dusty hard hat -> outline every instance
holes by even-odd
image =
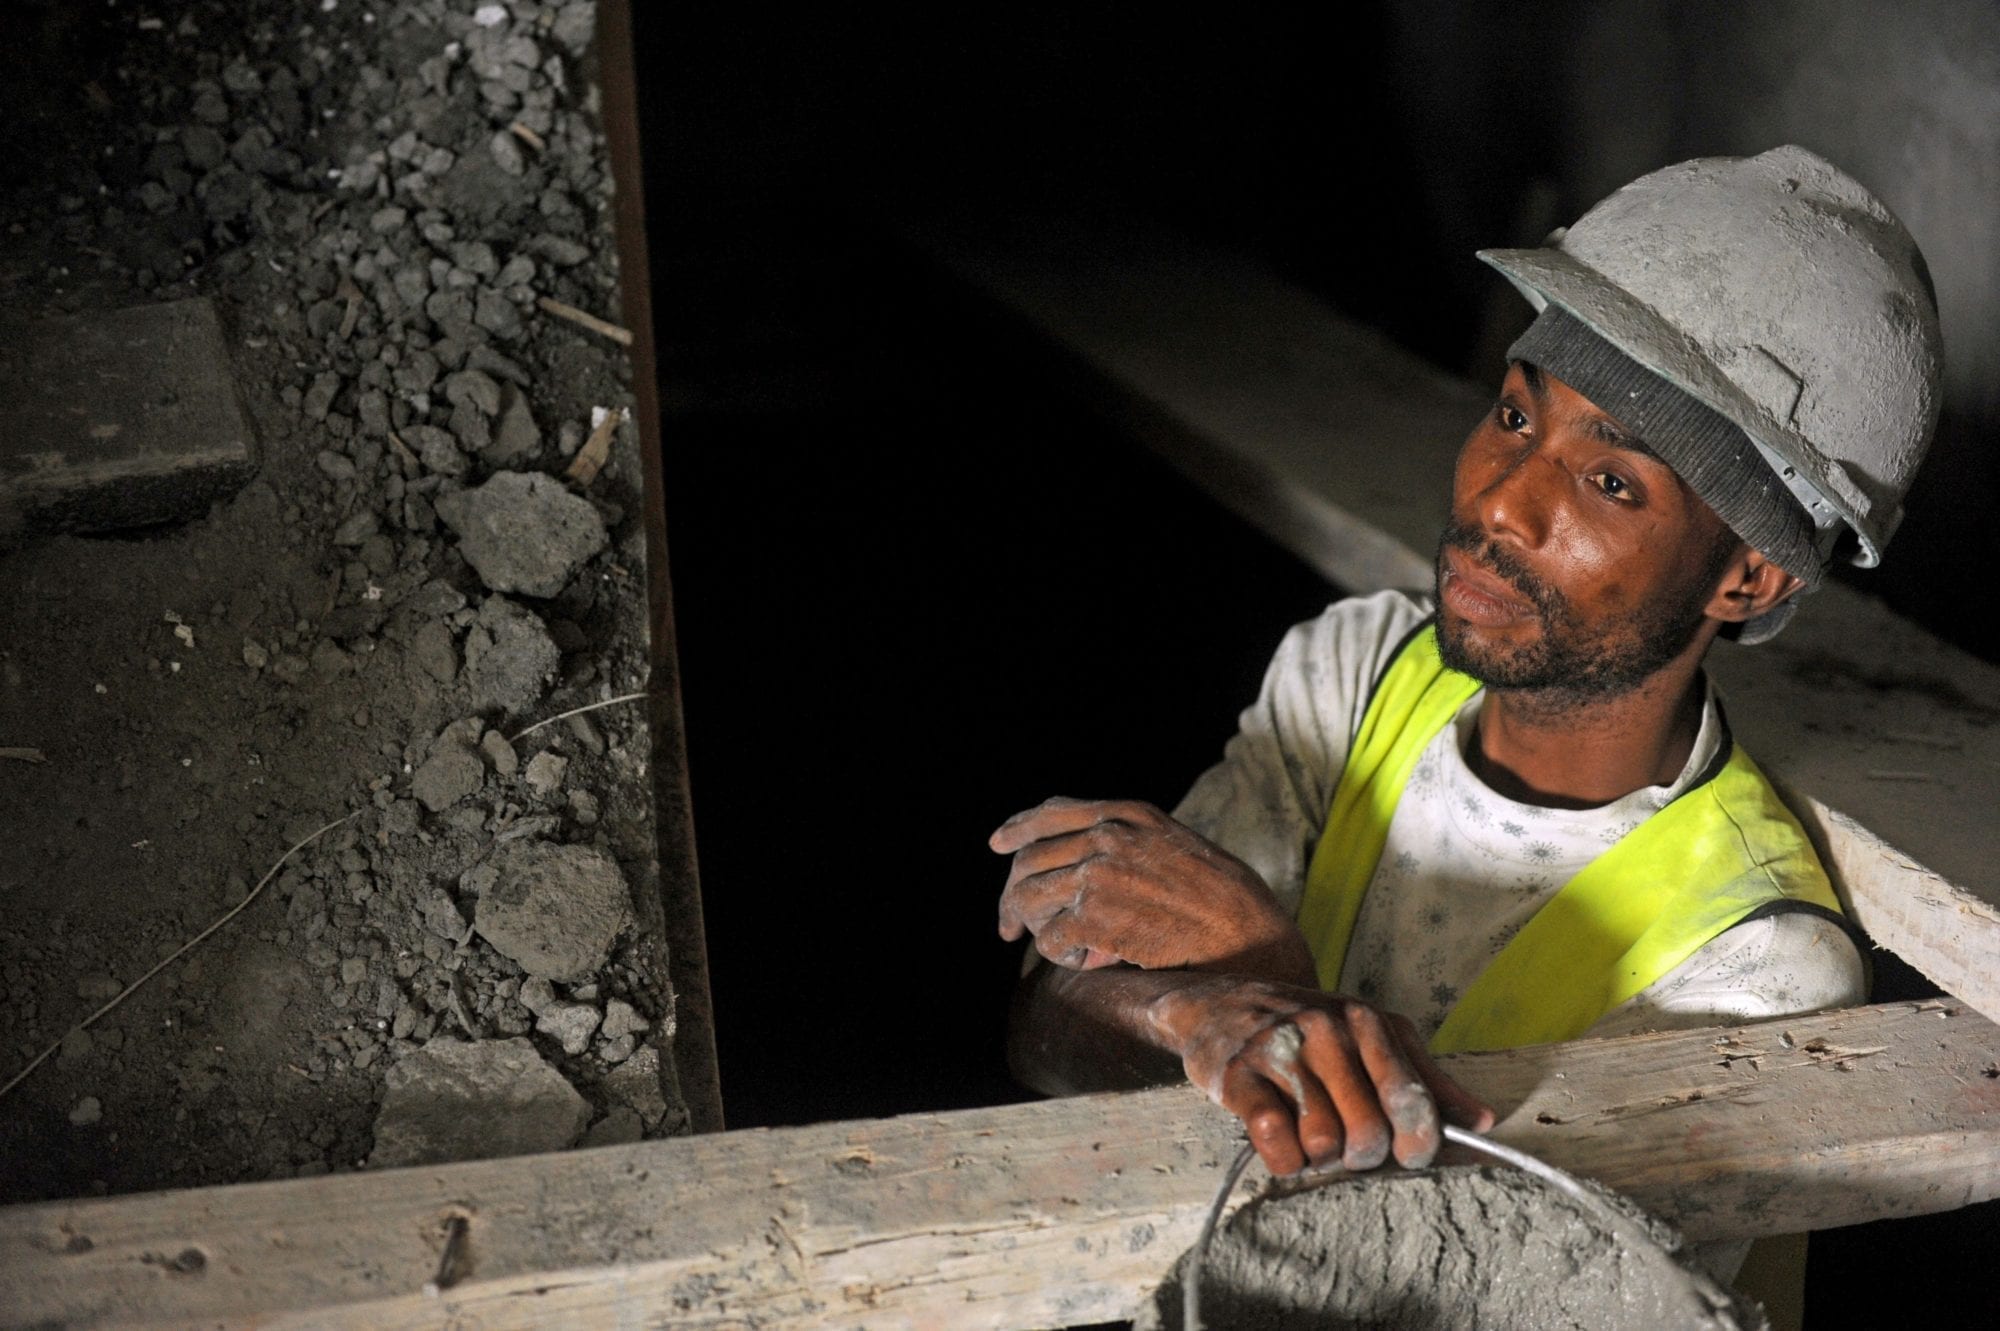
[[[1943,356],[1936,304],[1922,256],[1904,226],[1860,184],[1806,149],[1786,145],[1749,158],[1696,158],[1646,175],[1609,196],[1542,248],[1480,251],[1479,257],[1506,275],[1538,309],[1555,303],[1637,363],[1738,426],[1811,517],[1823,560],[1844,528],[1859,538],[1853,562],[1872,567],[1902,517],[1902,499],[1931,442],[1937,415]]]

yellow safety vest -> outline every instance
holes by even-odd
[[[1577,1038],[1608,1011],[1663,976],[1725,930],[1753,916],[1791,908],[1839,915],[1839,902],[1800,825],[1747,754],[1725,737],[1728,760],[1591,862],[1540,908],[1468,987],[1430,1042],[1434,1053],[1505,1048]],[[1307,876],[1299,920],[1325,990],[1336,990],[1361,903],[1374,874],[1397,805],[1420,753],[1482,684],[1442,664],[1433,626],[1427,622],[1399,650],[1377,685],[1351,748]]]

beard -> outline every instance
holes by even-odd
[[[1629,692],[1657,673],[1693,642],[1714,583],[1736,546],[1734,537],[1718,542],[1687,581],[1641,608],[1594,624],[1586,623],[1563,593],[1535,575],[1515,553],[1486,539],[1476,528],[1453,520],[1442,535],[1436,562],[1438,603],[1437,640],[1443,664],[1492,688],[1538,694],[1552,703],[1600,699]],[[1444,550],[1455,548],[1507,581],[1514,590],[1535,607],[1542,629],[1539,639],[1506,648],[1478,642],[1467,626],[1453,619],[1443,607]]]

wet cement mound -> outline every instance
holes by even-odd
[[[1662,1328],[1722,1331],[1762,1331],[1769,1326],[1759,1310],[1668,1255],[1680,1247],[1678,1235],[1613,1194],[1598,1190],[1630,1223],[1617,1226],[1536,1180],[1511,1169],[1469,1167],[1351,1180],[1251,1202],[1218,1228],[1201,1270],[1200,1309],[1205,1325],[1218,1331],[1436,1331],[1472,1327],[1487,1331],[1657,1331]],[[1182,1279],[1186,1253],[1134,1324],[1137,1331],[1178,1331],[1183,1326]]]

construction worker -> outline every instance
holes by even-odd
[[[1388,593],[1341,602],[1289,633],[1220,761],[1170,816],[1142,803],[1054,799],[1006,821],[990,844],[1013,860],[998,910],[1002,937],[1032,936],[1037,955],[1018,992],[1009,1049],[1019,1077],[1053,1094],[1145,1084],[1183,1073],[1239,1118],[1273,1173],[1336,1160],[1351,1169],[1431,1161],[1443,1118],[1483,1131],[1492,1111],[1439,1072],[1429,1054],[1767,1017],[1863,1001],[1866,971],[1804,832],[1738,745],[1700,665],[1718,636],[1755,644],[1778,632],[1836,555],[1875,564],[1933,431],[1941,367],[1936,305],[1918,249],[1902,225],[1860,185],[1808,151],[1786,146],[1754,157],[1688,161],[1639,178],[1537,249],[1482,252],[1542,313],[1515,345],[1496,406],[1474,427],[1458,460],[1432,597]]]

